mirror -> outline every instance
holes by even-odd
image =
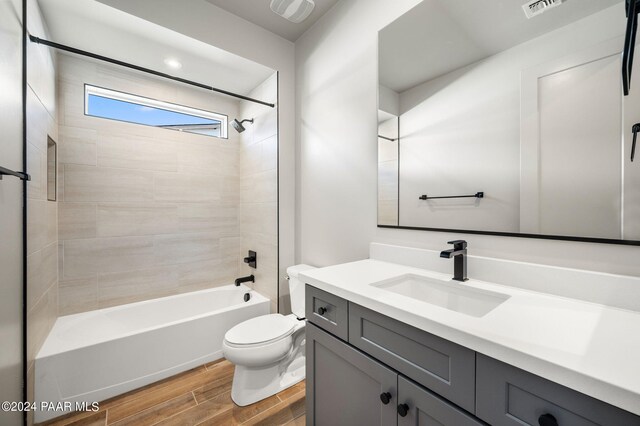
[[[529,2],[479,2],[475,0],[425,0],[379,32],[379,94],[378,117],[379,186],[378,221],[380,227],[400,227],[615,243],[640,244],[640,161],[631,162],[634,123],[640,122],[640,82],[632,80],[630,96],[623,96],[621,70],[626,25],[625,0],[566,0],[555,7],[541,8],[530,18],[524,9]]]

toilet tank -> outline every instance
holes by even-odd
[[[305,283],[300,280],[299,273],[306,270],[315,269],[315,267],[304,264],[298,265],[287,267],[287,274],[289,278],[289,288],[292,312],[299,318],[305,318]]]

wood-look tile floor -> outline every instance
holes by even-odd
[[[234,368],[233,364],[225,360],[220,360],[102,402],[98,412],[71,414],[43,424],[49,426],[97,426],[112,425],[116,426],[131,425],[139,426],[152,425],[255,425],[274,426],[278,425],[301,426],[305,424],[305,381],[248,407],[240,407],[234,404],[231,398],[231,390]]]

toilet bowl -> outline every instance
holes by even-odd
[[[314,268],[307,265],[298,265],[287,268],[292,310],[291,315],[272,314],[256,317],[243,322],[230,329],[226,334],[222,345],[224,357],[235,365],[231,396],[234,402],[240,406],[246,406],[271,396],[305,379],[305,355],[304,284],[297,279],[299,272]]]

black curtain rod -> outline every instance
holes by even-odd
[[[29,35],[30,41],[39,44],[80,55],[103,61],[161,77],[179,82],[222,94],[274,108],[275,104],[266,102],[224,90],[200,83],[174,76],[147,68],[118,60],[90,52],[68,46]]]

